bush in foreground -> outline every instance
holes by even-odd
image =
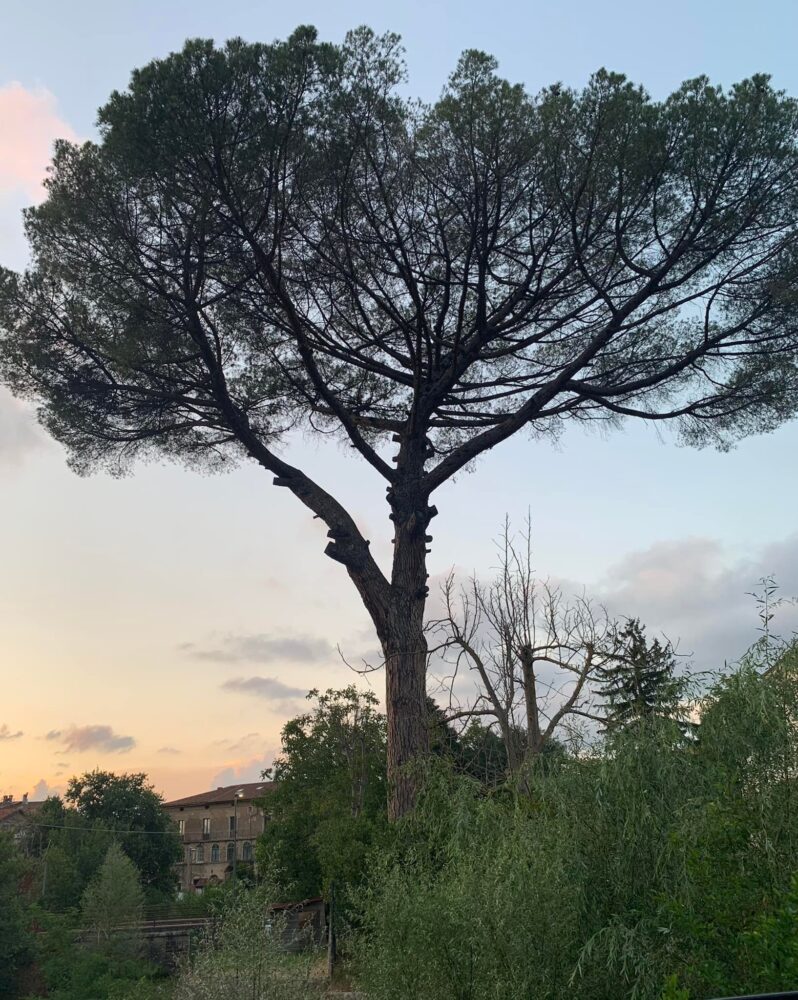
[[[496,998],[595,1000],[698,1000],[715,995],[795,988],[798,965],[798,897],[793,879],[798,869],[798,740],[798,662],[791,654],[765,676],[750,661],[716,684],[704,699],[696,739],[686,739],[677,725],[656,718],[614,738],[593,753],[567,756],[534,778],[530,796],[488,795],[477,784],[442,773],[432,776],[418,813],[402,825],[392,848],[378,857],[363,908],[364,931],[358,944],[359,966],[370,1000],[486,1000]]]

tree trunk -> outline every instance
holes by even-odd
[[[399,819],[414,808],[419,786],[418,764],[428,749],[428,733],[426,695],[426,643],[420,630],[398,626],[390,645],[385,649],[386,675],[388,804],[389,820]]]
[[[399,477],[387,493],[395,531],[389,607],[385,622],[376,623],[386,662],[386,699],[388,750],[389,819],[397,820],[414,808],[419,786],[420,774],[415,766],[428,753],[429,737],[426,698],[427,645],[423,629],[427,593],[426,546],[431,537],[426,534],[428,523],[438,511],[427,505],[427,496],[420,486],[424,461],[424,447],[414,438],[403,440],[397,457]]]
[[[242,440],[260,463],[275,474],[274,485],[287,488],[328,525],[326,555],[345,566],[373,622],[382,647],[386,668],[386,707],[388,731],[388,751],[389,817],[395,821],[413,809],[417,795],[419,774],[412,764],[427,753],[429,742],[426,696],[426,669],[427,647],[423,629],[426,598],[428,593],[426,565],[427,543],[432,539],[425,531],[438,510],[428,505],[429,487],[424,482],[424,464],[429,455],[426,439],[417,433],[393,438],[400,442],[396,474],[386,492],[394,528],[394,554],[390,582],[385,578],[370,553],[368,543],[345,508],[300,471],[274,456],[250,431],[243,417],[238,428]]]
[[[536,688],[536,681],[534,669],[534,656],[531,647],[525,644],[520,651],[520,656],[524,691],[527,728],[527,758],[532,759],[542,752],[542,738]]]

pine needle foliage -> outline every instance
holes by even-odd
[[[605,728],[610,732],[616,732],[645,720],[657,717],[667,719],[682,719],[684,712],[681,703],[686,693],[685,683],[675,676],[675,654],[669,642],[661,643],[658,637],[649,642],[645,634],[645,628],[637,618],[628,620],[618,637],[620,649],[608,664],[597,669],[598,681],[597,696],[605,700],[599,707],[605,715]]]

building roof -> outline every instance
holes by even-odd
[[[264,781],[255,783],[243,783],[220,787],[214,790],[201,793],[164,803],[165,808],[233,803],[236,798],[240,801],[252,801],[261,797],[274,787],[274,782]]]
[[[16,803],[10,804],[0,805],[0,824],[1,824],[12,816],[18,813],[22,808],[20,804]]]
[[[31,802],[24,800],[13,802],[5,801],[0,803],[0,825],[12,819],[13,817],[24,816],[29,813],[36,813],[43,803],[39,802]]]

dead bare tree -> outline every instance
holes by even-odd
[[[570,730],[576,719],[599,720],[591,709],[593,681],[620,652],[617,626],[603,607],[597,606],[583,594],[568,600],[558,585],[537,579],[532,564],[531,529],[528,521],[520,540],[514,541],[507,521],[499,543],[500,563],[496,576],[487,584],[475,576],[459,587],[452,571],[442,587],[444,615],[429,622],[428,631],[438,639],[431,651],[453,667],[444,681],[449,691],[449,720],[488,718],[497,726],[505,744],[509,771],[516,772],[547,749],[557,733]],[[464,707],[454,693],[455,682],[466,667],[476,679],[476,695]]]

